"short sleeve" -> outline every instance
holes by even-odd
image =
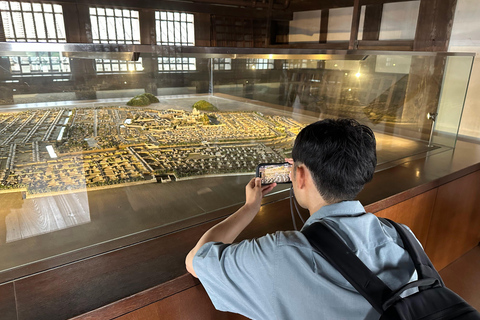
[[[223,311],[227,311],[241,314],[250,318],[259,319],[269,319],[274,318],[271,300],[273,296],[276,237],[273,233],[257,239],[247,240],[234,244],[225,244],[218,242],[207,243],[200,248],[193,259],[193,267],[202,284],[206,290],[216,309]]]

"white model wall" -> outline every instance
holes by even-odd
[[[477,55],[474,64],[471,76],[462,119],[459,134],[462,135],[480,139],[480,47],[480,1],[476,0],[458,0],[456,10],[450,42],[449,51],[458,52],[475,52]]]

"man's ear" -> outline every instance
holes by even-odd
[[[302,189],[305,187],[306,181],[306,167],[302,164],[296,167],[296,179],[297,187],[301,189]]]

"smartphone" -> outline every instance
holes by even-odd
[[[292,165],[286,162],[284,163],[262,163],[257,166],[256,173],[256,177],[260,177],[262,185],[270,184],[276,182],[277,184],[282,183],[291,183],[290,176],[289,176],[291,169]]]

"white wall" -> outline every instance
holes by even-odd
[[[293,15],[293,20],[289,24],[289,38],[288,40],[290,43],[295,42],[313,42],[318,43],[319,41],[321,14],[321,10],[314,10],[316,11],[295,12]]]
[[[474,52],[478,55],[476,56],[472,72],[459,133],[459,134],[480,139],[480,47],[480,1],[476,0],[458,0],[449,47],[449,51],[460,52]]]
[[[379,37],[379,40],[414,40],[418,17],[420,2],[419,0],[413,1],[384,4],[383,8],[381,26]]]

